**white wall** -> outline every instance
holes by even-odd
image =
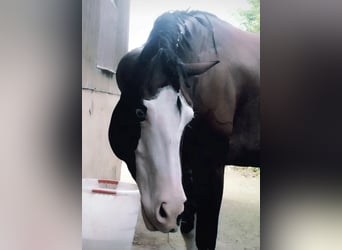
[[[115,81],[115,72],[118,63],[128,49],[129,0],[83,0],[82,3],[82,178],[101,178],[120,179],[121,162],[113,153],[109,144],[108,135],[108,130],[112,112],[119,98],[120,94]]]
[[[82,177],[107,178],[118,179],[120,176],[120,171],[121,161],[114,156],[108,140],[108,130],[112,112],[114,107],[118,100],[119,96],[105,93],[101,93],[89,90],[82,90],[82,120],[83,124],[82,133]]]

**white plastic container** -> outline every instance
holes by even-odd
[[[87,179],[82,179],[82,250],[130,250],[131,248],[140,207],[140,195],[136,184],[121,182],[113,180]]]

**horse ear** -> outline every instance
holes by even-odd
[[[186,63],[182,64],[184,70],[188,76],[192,76],[199,75],[205,72],[215,65],[221,61],[216,60],[218,61],[203,62],[199,63]]]
[[[133,80],[132,79],[132,74],[131,72],[135,70],[135,66],[138,60],[138,56],[139,56],[141,52],[141,48],[137,48],[129,52],[123,56],[119,63],[117,67],[116,74],[116,81],[119,88],[122,93],[125,89],[129,89],[132,87],[131,84]]]

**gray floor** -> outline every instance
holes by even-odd
[[[227,165],[225,173],[225,185],[221,210],[219,224],[217,244],[216,250],[255,250],[260,249],[260,176],[259,172],[252,168],[238,168]],[[133,243],[132,250],[171,250],[175,249],[179,250],[183,250],[197,249],[194,244],[194,233],[190,234],[189,238],[184,239],[180,232],[175,233],[165,234],[158,232],[150,232],[146,229],[140,214],[139,216]],[[132,181],[125,169],[123,165],[123,171],[121,180]]]

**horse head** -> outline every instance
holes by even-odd
[[[180,90],[179,77],[175,77],[161,66],[160,62],[154,61],[160,57],[160,53],[152,58],[150,65],[141,65],[139,61],[140,48],[129,53],[121,60],[117,69],[117,82],[121,92],[121,97],[113,113],[109,131],[109,140],[114,153],[121,159],[126,162],[131,175],[136,181],[141,194],[142,213],[145,224],[149,230],[165,232],[176,231],[179,224],[179,217],[183,210],[186,199],[182,185],[182,175],[180,157],[180,146],[182,134],[185,127],[191,120],[194,114],[192,108],[187,102]],[[208,63],[182,64],[177,65],[190,76],[201,74],[217,63],[215,62]],[[174,72],[178,72],[175,67]]]

